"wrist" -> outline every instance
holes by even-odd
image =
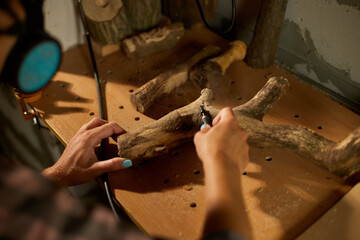
[[[51,179],[52,179],[51,175],[52,177],[52,168],[50,167],[45,169],[44,169],[41,174],[46,178]]]
[[[215,154],[210,154],[204,163],[204,167],[205,171],[210,171],[214,169],[218,170],[231,171],[231,172],[235,170],[235,169],[239,169],[239,163],[230,158],[232,157],[230,156],[229,156],[225,153],[221,151],[219,151]]]
[[[207,193],[209,201],[210,199],[215,202],[220,201],[227,201],[238,195],[239,190],[241,187],[241,174],[239,166],[235,163],[225,160],[223,161],[218,158],[212,162],[208,162],[208,165],[204,169],[204,179]]]
[[[46,178],[57,183],[57,184],[62,185],[59,179],[60,179],[59,173],[58,172],[54,166],[47,168],[41,173],[45,178]]]
[[[206,200],[210,206],[215,206],[221,203],[229,203],[229,205],[233,205],[232,201],[238,201],[241,197],[240,188],[241,190],[241,174],[239,165],[235,162],[225,158],[227,156],[219,154],[215,157],[211,159],[208,159],[207,163],[204,167],[205,177],[204,179],[206,187],[206,193],[207,197]]]

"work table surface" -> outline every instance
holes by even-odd
[[[351,188],[344,180],[313,164],[310,159],[306,159],[293,153],[279,149],[263,149],[250,147],[250,161],[245,174],[240,178],[246,211],[252,230],[252,239],[292,239],[300,234],[333,205]],[[140,229],[153,236],[175,239],[200,239],[204,218],[204,174],[202,165],[196,155],[193,144],[189,142],[166,154],[129,169],[109,174],[111,187],[118,201]],[[253,97],[262,87],[270,76],[284,76],[290,81],[290,89],[264,118],[264,122],[304,126],[334,141],[340,141],[360,125],[360,117],[284,71],[276,67],[260,70],[250,69],[242,60],[232,64],[228,70],[219,89],[214,89],[215,97],[214,104],[219,107],[240,105]],[[105,87],[108,119],[115,122],[127,131],[138,128],[156,120],[135,111],[130,101],[130,93],[143,84],[182,61],[207,44],[213,44],[225,48],[227,41],[203,28],[188,29],[177,47],[137,60],[129,60],[120,50],[106,57],[97,56],[99,75]],[[41,99],[33,105],[43,120],[65,146],[80,127],[98,114],[97,91],[87,47],[81,46],[64,52],[61,68],[52,81],[46,88]],[[115,148],[109,154],[116,154],[115,142],[111,142]],[[266,157],[271,157],[272,161],[267,161]],[[163,107],[172,103],[164,103]]]

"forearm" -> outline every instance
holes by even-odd
[[[244,228],[247,224],[241,190],[241,173],[238,165],[233,164],[229,161],[224,161],[222,156],[217,156],[212,163],[205,166],[205,182],[206,188],[205,192],[206,196],[206,220],[204,230],[204,235],[215,230],[232,230],[244,234]]]

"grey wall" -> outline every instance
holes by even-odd
[[[311,82],[328,91],[337,98],[354,108],[360,111],[360,2],[356,0],[337,1],[333,0],[290,0],[287,9],[276,58],[278,62],[283,63],[291,70],[302,78]]]

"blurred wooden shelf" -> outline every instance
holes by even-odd
[[[315,221],[351,188],[342,179],[315,165],[310,160],[280,149],[268,149],[250,148],[251,161],[246,170],[248,174],[241,177],[244,202],[252,229],[252,239],[292,239],[299,235]],[[170,153],[147,162],[134,168],[109,174],[112,188],[119,202],[138,226],[145,232],[153,236],[174,239],[196,239],[200,238],[204,217],[204,187],[202,166],[195,153],[193,143],[187,143]],[[246,103],[266,82],[269,75],[288,77],[290,88],[287,93],[265,117],[264,121],[272,123],[302,125],[326,137],[336,141],[342,140],[351,132],[360,126],[360,117],[289,74],[276,67],[260,70],[251,69],[243,62],[237,62],[231,65],[219,88],[215,88],[215,104],[219,106],[235,106]],[[228,45],[226,40],[203,28],[196,28],[187,31],[178,45],[172,49],[157,53],[139,60],[129,60],[120,50],[103,58],[97,57],[100,78],[105,81],[108,118],[127,130],[135,129],[154,120],[135,111],[129,100],[130,92],[162,72],[173,66],[179,61],[184,60],[206,44],[214,44],[224,48]],[[80,46],[66,52],[59,72],[45,90],[45,94],[41,100],[33,104],[45,122],[54,133],[65,145],[81,126],[98,114],[96,89],[86,46]],[[272,161],[266,161],[266,156],[271,156]],[[117,154],[115,149],[111,154]]]

